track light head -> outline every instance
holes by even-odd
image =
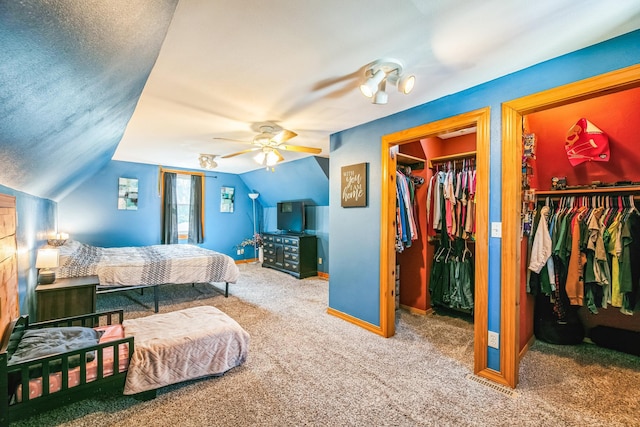
[[[377,104],[386,104],[388,100],[388,95],[386,91],[386,82],[384,79],[380,84],[378,90],[374,95],[372,98],[372,103]]]
[[[404,94],[408,94],[413,90],[415,83],[415,76],[413,75],[409,75],[405,76],[402,76],[402,77],[398,79],[397,85],[398,91]]]
[[[378,91],[378,87],[381,82],[385,79],[386,75],[385,71],[381,69],[375,71],[375,73],[373,69],[371,71],[372,75],[360,87],[361,92],[367,97],[371,98]]]

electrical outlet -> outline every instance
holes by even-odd
[[[499,334],[496,332],[488,331],[488,346],[497,349],[499,349]]]
[[[322,258],[318,258],[318,264],[321,265],[322,265],[323,259]]]
[[[237,255],[241,255],[242,253],[241,254],[241,249],[237,249]]]

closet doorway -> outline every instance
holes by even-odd
[[[522,283],[522,257],[527,255],[522,253],[520,237],[522,205],[521,198],[522,145],[524,117],[530,114],[609,94],[640,87],[640,66],[636,65],[553,89],[514,100],[503,104],[502,113],[503,136],[502,149],[502,188],[503,192],[502,215],[502,255],[501,278],[502,283]],[[521,299],[521,287],[503,286],[501,295],[504,317],[509,324],[514,325],[509,331],[518,347],[518,352],[508,354],[505,363],[514,368],[506,371],[508,383],[514,388],[518,382],[518,366],[520,358],[525,354],[532,339],[519,341],[518,336],[520,323],[530,322],[527,306],[529,303],[528,299]],[[501,334],[505,339],[505,330]]]
[[[442,134],[455,132],[471,128],[476,128],[476,156],[475,160],[476,172],[476,248],[488,248],[488,216],[489,130],[490,110],[485,108],[384,136],[382,140],[382,207],[381,218],[380,309],[381,329],[383,336],[389,337],[395,334],[396,298],[396,249],[395,245],[396,213],[396,174],[399,146],[416,142]],[[488,297],[488,250],[477,250],[475,260],[474,357],[474,373],[494,380],[497,372],[487,369]],[[503,347],[510,344],[505,342]]]

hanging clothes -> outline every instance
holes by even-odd
[[[415,190],[416,184],[420,184],[421,181],[416,179],[408,174],[403,173],[401,170],[396,170],[396,225],[396,251],[401,252],[406,248],[411,246],[412,242],[418,239],[418,224],[415,206]]]
[[[476,171],[472,159],[465,159],[456,161],[450,161],[443,164],[436,164],[434,173],[429,181],[427,195],[427,236],[434,237],[441,233],[447,235],[452,241],[456,238],[475,239],[475,207]]]
[[[432,305],[454,309],[472,313],[474,309],[474,256],[467,246],[468,240],[475,240],[475,167],[471,159],[463,159],[435,164],[435,170],[428,184],[427,197],[427,234],[436,244],[429,282],[429,289]]]
[[[640,258],[640,216],[634,205],[632,196],[612,196],[561,198],[557,206],[549,206],[549,200],[537,210],[533,228],[535,232],[530,252],[527,291],[533,294],[541,292],[547,295],[555,305],[559,314],[564,310],[562,304],[565,300],[572,306],[586,306],[592,314],[598,314],[598,309],[611,305],[619,308],[622,313],[631,315],[640,310],[640,263],[631,261]],[[548,259],[549,240],[553,249]],[[553,275],[550,269],[549,260],[553,261]],[[548,276],[550,287],[546,286]],[[556,281],[554,286],[552,275]]]

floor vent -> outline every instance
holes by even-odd
[[[469,374],[465,377],[468,379],[476,382],[488,387],[501,393],[504,395],[514,398],[518,397],[518,393],[514,390],[500,384],[497,384],[481,377],[471,374]]]

